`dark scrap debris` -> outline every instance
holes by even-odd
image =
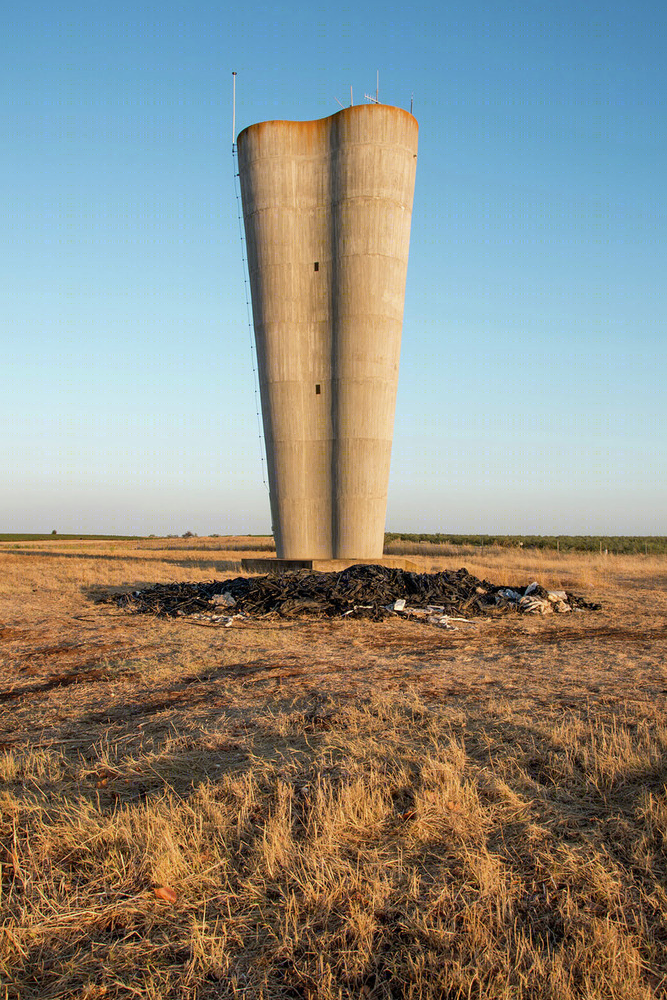
[[[600,606],[571,593],[556,592],[561,595],[557,600],[553,593],[534,583],[523,587],[509,588],[478,579],[465,569],[430,574],[409,572],[402,569],[359,564],[338,572],[323,573],[305,570],[259,577],[243,577],[206,583],[182,583],[160,584],[129,594],[114,594],[107,599],[129,611],[160,616],[190,616],[214,611],[220,595],[231,595],[234,612],[255,616],[275,615],[285,618],[307,615],[335,617],[347,614],[377,621],[395,613],[394,602],[405,601],[405,610],[437,607],[441,614],[474,617],[543,609],[559,611],[582,610],[599,610]]]

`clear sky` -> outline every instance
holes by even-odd
[[[320,118],[374,90],[379,69],[381,102],[413,109],[421,128],[387,523],[388,530],[454,532],[667,534],[667,220],[666,9],[664,3],[427,3],[414,10],[402,4],[215,4],[35,4],[25,0],[0,18],[0,186],[1,364],[0,531],[97,531],[121,533],[265,532],[271,525],[263,476],[232,166],[232,69],[237,71],[237,131],[259,120]]]

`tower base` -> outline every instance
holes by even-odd
[[[242,559],[241,563],[243,572],[263,575],[283,573],[302,570],[318,572],[339,572],[354,565],[379,565],[390,568],[397,568],[414,572],[418,571],[418,566],[410,560],[402,557],[384,556],[376,560],[362,559],[296,559],[254,558]]]

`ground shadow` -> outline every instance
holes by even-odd
[[[37,555],[57,559],[93,560],[107,562],[150,562],[196,569],[209,569],[220,572],[241,570],[241,559],[227,560],[202,560],[189,558],[175,559],[165,560],[163,556],[140,556],[121,554],[75,553],[53,552],[37,550],[18,553],[23,556]]]
[[[156,584],[156,580],[143,580],[137,579],[130,583],[119,585],[81,585],[80,590],[88,600],[98,603],[103,603],[111,597],[120,594],[130,594],[137,590],[148,589]],[[236,572],[241,573],[241,566],[239,562],[227,561],[223,561],[215,563],[174,562],[173,564],[188,568],[199,568],[210,569],[215,573]]]

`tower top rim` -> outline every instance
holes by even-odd
[[[325,122],[344,117],[362,114],[374,114],[390,112],[395,112],[413,122],[418,127],[418,122],[415,116],[403,108],[392,105],[372,102],[364,104],[356,104],[317,119],[271,119],[254,123],[245,127],[238,133],[237,142],[246,133],[251,130],[266,126],[296,126],[303,127],[320,125]]]

